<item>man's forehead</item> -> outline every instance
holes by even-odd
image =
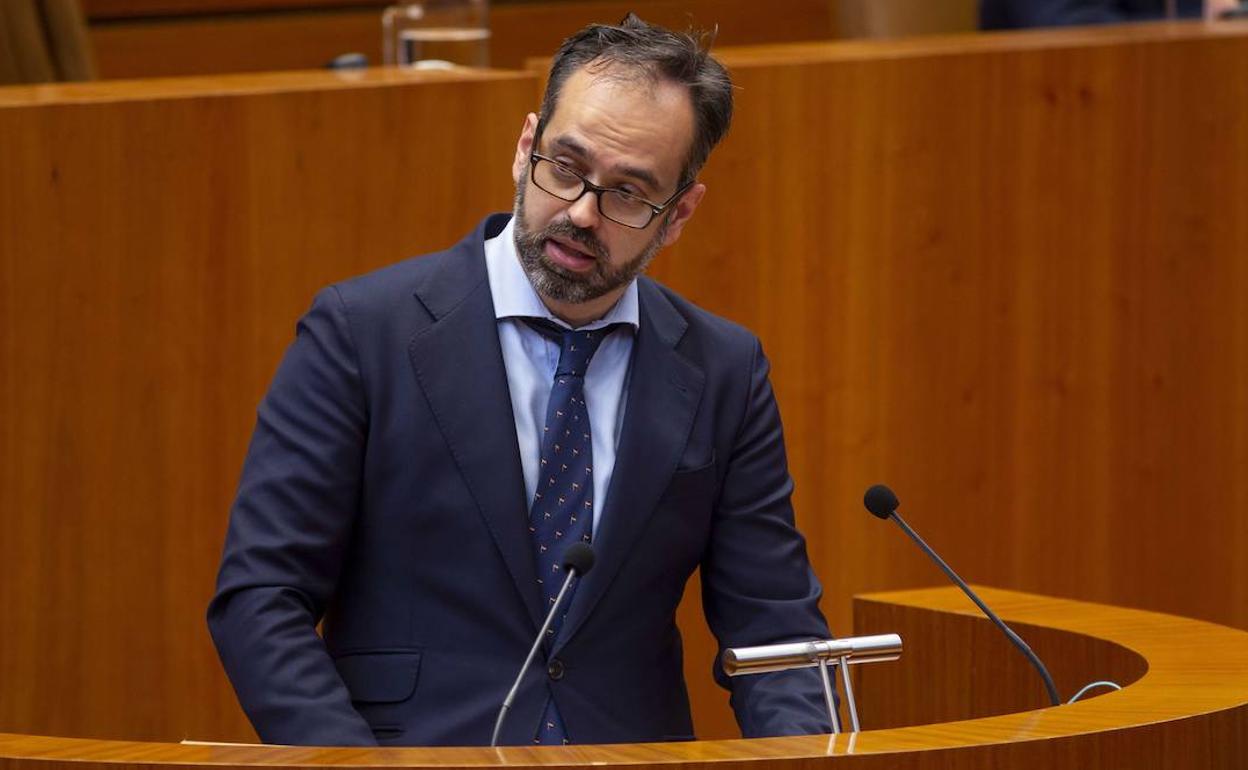
[[[644,159],[636,162],[617,162],[609,164],[608,170],[617,175],[638,181],[656,192],[661,191],[665,182],[658,177],[661,171],[650,167],[654,162]],[[601,162],[592,148],[573,134],[555,134],[548,139],[548,150],[560,151],[571,155],[577,159],[595,165]]]
[[[593,161],[595,155],[629,158],[632,168],[649,167],[658,178],[659,186],[677,183],[693,139],[693,111],[688,89],[680,84],[641,73],[626,74],[622,65],[582,67],[569,76],[560,89],[556,107],[545,130],[544,141],[556,141],[564,147],[577,150]]]
[[[566,78],[560,89],[560,103],[571,93],[600,90],[618,97],[649,99],[674,113],[690,108],[689,92],[687,87],[662,76],[650,68],[598,59],[577,68]]]

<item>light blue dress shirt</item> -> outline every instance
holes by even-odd
[[[512,405],[528,504],[531,509],[536,489],[543,426],[561,345],[529,327],[521,317],[546,318],[563,328],[572,328],[552,314],[534,290],[520,263],[514,243],[514,218],[499,235],[484,242],[487,273],[496,315],[498,331]],[[602,318],[578,329],[590,330],[620,323],[628,325],[614,329],[601,343],[586,372],[584,390],[591,428],[593,461],[593,532],[598,532],[602,508],[613,473],[625,410],[635,333],[639,326],[638,290],[634,280],[614,307]]]

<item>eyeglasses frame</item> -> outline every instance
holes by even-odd
[[[691,179],[664,202],[659,204],[620,189],[596,185],[583,175],[558,160],[532,151],[530,155],[530,180],[537,187],[551,196],[570,204],[578,201],[588,192],[592,192],[596,198],[598,211],[605,219],[624,227],[641,230],[649,227],[655,217],[666,211],[685,193],[694,185],[697,179]],[[574,199],[566,199],[542,187],[535,179],[535,171],[538,161],[546,161],[556,165],[578,178],[582,184],[582,191]],[[644,225],[631,225],[617,220],[603,212],[601,195],[605,192],[618,193],[635,199],[649,206],[651,210],[650,217]]]

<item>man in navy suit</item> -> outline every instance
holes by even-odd
[[[1122,23],[1127,22],[1157,20],[1165,18],[1167,7],[1166,0],[980,0],[980,25],[982,29],[1000,29]],[[1205,0],[1175,0],[1174,5],[1177,15],[1183,17],[1199,17],[1202,12]]]
[[[696,174],[730,123],[733,96],[727,73],[695,40],[628,17],[620,26],[591,26],[566,41],[555,59],[541,113],[525,118],[512,169],[517,188],[514,215],[492,215],[457,246],[329,287],[316,296],[263,401],[234,506],[209,624],[223,663],[252,722],[265,742],[328,745],[488,743],[497,710],[544,618],[559,551],[571,538],[592,542],[598,565],[580,582],[534,670],[523,681],[501,743],[684,741],[693,737],[675,612],[690,574],[700,566],[707,619],[722,648],[828,637],[817,603],[821,593],[794,523],[781,425],[759,341],[745,329],[699,309],[640,273],[659,249],[676,241],[706,192]],[[828,732],[818,676],[809,670],[727,679],[719,671],[745,736]],[[548,429],[567,409],[591,425],[561,448]],[[597,350],[568,371],[564,358],[591,337]],[[557,487],[549,459],[582,482]],[[541,534],[550,512],[571,519]],[[584,381],[569,392],[567,374]]]

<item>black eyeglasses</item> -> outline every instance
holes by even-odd
[[[531,169],[530,178],[538,188],[555,197],[568,202],[575,202],[588,192],[592,192],[597,198],[598,210],[603,217],[623,226],[635,229],[645,229],[654,218],[666,210],[693,185],[694,180],[690,180],[661,205],[618,189],[601,187],[590,182],[587,178],[556,160],[533,152],[530,157]]]

